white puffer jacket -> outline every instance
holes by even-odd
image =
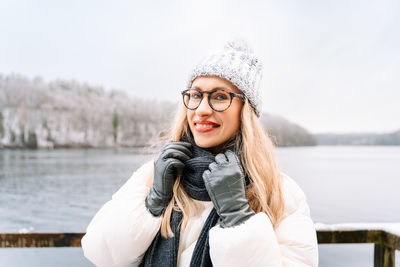
[[[214,266],[318,266],[318,249],[315,228],[310,216],[309,209],[303,192],[291,178],[285,176],[283,187],[283,192],[285,200],[285,209],[284,218],[274,231],[268,216],[264,213],[258,213],[242,224],[231,228],[221,228],[217,225],[210,230],[209,237],[211,259]],[[150,161],[138,169],[132,176],[97,213],[89,225],[81,243],[85,256],[97,266],[112,267],[138,266],[144,254],[160,228],[162,217],[155,217],[149,213],[144,204],[153,175],[153,162]],[[198,214],[189,220],[187,227],[180,237],[178,256],[178,266],[189,266],[193,250],[202,227],[212,207],[212,202],[199,202],[203,207]]]

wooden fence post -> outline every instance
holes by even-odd
[[[375,244],[374,249],[374,267],[395,267],[395,250],[386,246],[379,244]]]

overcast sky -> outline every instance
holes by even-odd
[[[223,48],[225,41],[233,37],[243,37],[249,41],[264,63],[263,96],[263,110],[286,118],[303,126],[314,133],[327,132],[385,132],[400,129],[400,1],[352,1],[293,0],[289,1],[161,1],[102,1],[0,0],[0,74],[6,75],[16,73],[30,77],[41,76],[48,81],[58,78],[75,80],[112,89],[121,89],[134,96],[175,101],[180,99],[180,91],[184,89],[190,69],[200,60],[212,52]]]

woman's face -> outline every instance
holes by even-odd
[[[233,97],[232,102],[229,108],[221,112],[215,111],[211,108],[208,102],[208,94],[203,94],[203,98],[199,106],[194,110],[187,110],[187,119],[196,144],[200,147],[205,148],[215,147],[224,143],[234,136],[239,129],[240,125],[240,116],[243,103],[242,99],[237,97]],[[210,91],[217,88],[221,88],[227,91],[239,94],[242,93],[232,83],[222,78],[215,76],[199,76],[193,82],[191,88],[198,89],[202,91]],[[209,124],[213,124],[213,128],[205,127],[205,124]]]

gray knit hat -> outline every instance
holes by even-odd
[[[236,39],[227,42],[223,51],[211,55],[207,57],[196,66],[192,72],[188,84],[188,88],[190,88],[194,79],[199,76],[218,76],[229,81],[237,87],[248,99],[250,104],[254,110],[256,115],[260,117],[262,109],[262,103],[260,83],[262,78],[262,64],[260,59],[254,54],[252,49],[246,41],[242,39]]]

